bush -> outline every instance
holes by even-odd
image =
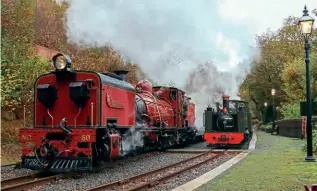
[[[117,53],[107,46],[99,48],[87,48],[74,45],[67,43],[66,32],[63,20],[67,5],[59,6],[53,1],[20,0],[18,1],[6,1],[1,8],[1,30],[2,43],[1,46],[1,79],[2,84],[1,99],[1,109],[15,114],[17,119],[21,119],[23,115],[22,111],[25,104],[27,108],[32,108],[33,101],[34,83],[37,77],[42,74],[49,72],[51,68],[51,64],[47,60],[35,55],[37,54],[34,45],[40,45],[50,49],[54,49],[72,56],[73,68],[85,70],[92,70],[100,72],[110,71],[116,69],[125,69],[129,70],[128,79],[130,83],[135,84],[138,79],[137,74],[141,69],[134,64],[125,62]],[[26,115],[27,118],[32,118],[33,110],[29,109]]]
[[[294,102],[296,103],[292,103],[284,104],[281,109],[281,110],[282,115],[283,113],[284,119],[292,119],[301,118],[300,113],[300,103],[298,102]]]
[[[31,108],[26,111],[26,118],[32,118],[33,106],[32,108],[33,103],[34,85],[33,87],[34,82],[38,75],[42,74],[47,72],[50,66],[46,61],[37,56],[30,56],[23,59],[18,63],[14,62],[17,61],[13,59],[9,62],[3,62],[1,70],[1,81],[6,83],[2,83],[1,100],[1,109],[15,113],[17,119],[22,119],[23,115],[23,104],[27,108]],[[14,63],[16,64],[9,64]]]
[[[317,130],[313,130],[312,134],[313,140],[313,152],[317,152]],[[307,143],[306,141],[303,147],[303,151],[307,151]]]
[[[270,133],[272,129],[272,123],[271,122],[264,125],[261,126],[260,129],[261,130],[265,132]]]
[[[252,125],[260,125],[260,121],[257,119],[252,119]]]

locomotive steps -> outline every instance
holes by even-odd
[[[172,190],[173,191],[182,191],[187,190],[185,191],[190,191],[194,190],[219,176],[220,175],[233,167],[243,160],[249,153],[254,151],[255,149],[256,142],[257,140],[256,131],[252,131],[254,132],[251,140],[249,146],[248,150],[245,150],[230,160],[226,162],[212,170],[191,181],[188,182]],[[218,150],[222,150],[220,149],[215,149]],[[239,150],[235,150],[233,151],[237,151]],[[214,149],[213,152],[215,151]]]

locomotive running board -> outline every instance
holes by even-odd
[[[92,171],[92,165],[91,160],[92,159],[83,157],[77,158],[58,158],[54,160],[41,159],[37,160],[37,158],[32,156],[33,157],[27,156],[29,157],[22,157],[22,161],[21,166],[23,168],[34,170],[46,171],[59,173],[66,172],[83,172]]]

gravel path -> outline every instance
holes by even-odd
[[[203,142],[199,142],[195,144],[191,144],[185,147],[186,148],[193,148],[202,149],[206,149],[210,147],[207,147],[207,146],[206,142],[202,141]]]
[[[261,136],[261,139],[258,139],[257,144],[256,142],[256,147],[255,152],[259,152],[263,150],[268,150],[274,148],[278,145],[279,145],[281,146],[281,142],[286,139],[285,137],[275,135],[269,136],[262,136],[267,134],[266,133],[260,131],[256,133]],[[295,148],[301,149],[302,145],[297,143],[298,142],[294,142],[287,144],[283,145],[283,147],[288,148],[292,148],[297,147]],[[292,139],[294,138],[286,138],[288,139]],[[293,140],[297,140],[299,139],[295,139]]]
[[[198,167],[199,168],[192,169],[165,182],[154,187],[150,189],[147,190],[149,191],[159,191],[157,190],[163,191],[167,191],[173,189],[194,179],[215,168],[234,157],[236,155],[225,155],[223,156],[218,158],[206,164],[204,164]]]
[[[5,166],[7,167],[2,167],[1,170],[1,180],[11,179],[12,178],[25,175],[35,173],[37,172],[31,170],[25,169],[14,169],[14,166]]]
[[[134,161],[132,157],[130,160],[120,161],[116,162],[113,166],[105,168],[102,172],[99,173],[83,174],[81,178],[75,179],[62,179],[55,183],[46,185],[32,189],[33,190],[42,190],[49,191],[64,190],[62,191],[71,190],[78,190],[85,189],[109,182],[135,175],[152,170],[156,168],[160,167],[186,159],[198,154],[171,153],[163,153],[159,155],[151,155],[147,157],[137,158],[139,159]]]

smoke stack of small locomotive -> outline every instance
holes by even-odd
[[[217,32],[215,29],[216,23],[212,23],[204,14],[209,13],[216,10],[209,10],[203,13],[201,10],[206,11],[206,7],[214,8],[214,6],[204,4],[213,2],[189,1],[168,1],[164,0],[156,1],[148,1],[98,0],[93,1],[68,1],[69,7],[66,12],[68,42],[86,46],[103,46],[107,43],[118,52],[126,59],[139,65],[142,70],[151,80],[163,85],[169,84],[171,82],[178,88],[185,90],[188,96],[192,98],[192,102],[196,104],[196,116],[197,126],[203,128],[202,121],[203,112],[208,104],[213,106],[215,101],[221,102],[221,97],[223,93],[227,94],[232,98],[236,97],[238,93],[238,86],[249,68],[248,62],[243,62],[243,67],[233,68],[232,71],[222,72],[218,70],[216,64],[211,61],[213,51],[221,48],[214,46],[216,40],[210,37],[216,37]]]

